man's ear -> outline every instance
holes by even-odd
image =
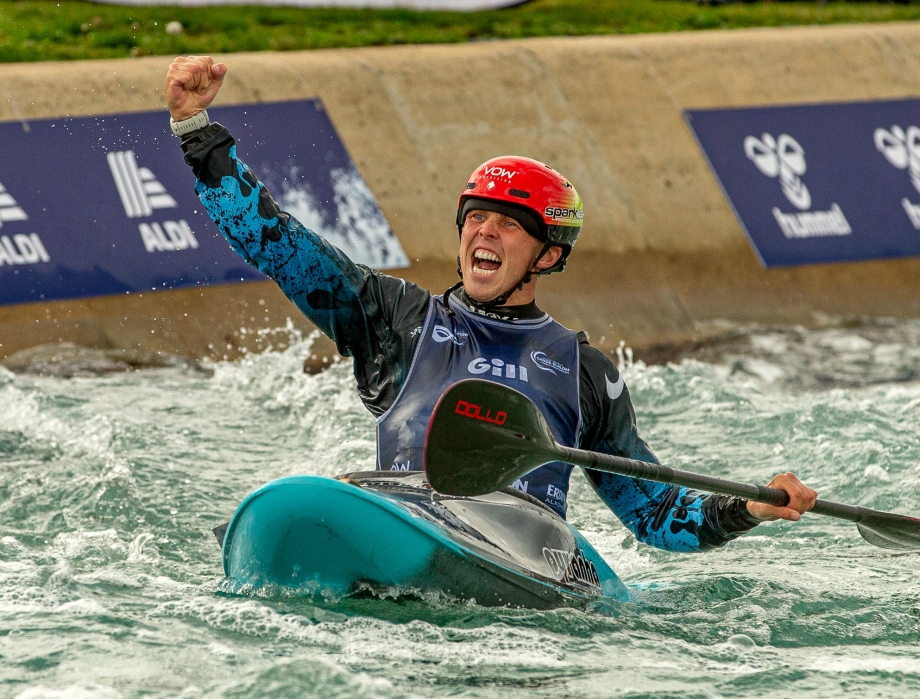
[[[538,271],[546,270],[556,264],[562,255],[562,249],[559,245],[554,245],[544,254],[536,264],[535,267]]]

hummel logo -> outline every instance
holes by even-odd
[[[784,235],[789,239],[852,235],[852,229],[839,205],[833,202],[827,211],[810,211],[812,200],[809,190],[800,178],[806,171],[804,148],[790,135],[781,133],[777,139],[767,132],[760,137],[748,136],[744,142],[744,151],[747,156],[764,175],[773,178],[778,177],[783,192],[787,198],[801,212],[795,213],[784,213],[777,207],[772,208],[773,215]]]
[[[899,169],[907,169],[913,186],[920,192],[920,129],[916,126],[909,126],[906,130],[894,124],[889,131],[880,127],[874,131],[874,141],[877,149],[883,154],[890,164]]]
[[[134,151],[115,151],[107,153],[107,160],[127,216],[133,218],[150,216],[154,209],[174,208],[178,206],[175,200],[168,194],[163,186],[148,168],[138,166]]]
[[[906,130],[896,124],[889,130],[879,128],[874,131],[874,140],[876,147],[895,168],[908,170],[911,182],[916,190],[920,193],[920,129],[916,126],[909,126]],[[920,204],[915,204],[904,196],[901,203],[911,223],[915,229],[920,230]]]
[[[810,192],[800,178],[806,171],[804,149],[795,139],[787,134],[781,134],[777,139],[767,132],[760,137],[748,136],[744,142],[744,152],[764,175],[773,178],[778,177],[782,190],[791,203],[802,211],[812,206]]]
[[[4,186],[0,183],[0,228],[5,222],[29,220],[25,212],[17,203],[10,193],[8,193]]]

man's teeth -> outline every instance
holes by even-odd
[[[473,273],[480,275],[490,275],[496,272],[501,265],[501,260],[497,255],[491,252],[483,250],[476,250],[474,253],[474,259],[476,262],[473,266]],[[481,266],[478,263],[483,261],[496,263],[495,267],[491,269],[485,268]]]

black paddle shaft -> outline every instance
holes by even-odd
[[[789,502],[788,493],[784,490],[753,484],[732,481],[711,476],[678,470],[663,465],[567,447],[555,444],[562,461],[597,470],[608,471],[635,478],[678,485],[708,492],[721,493],[775,506],[787,506]],[[811,512],[857,523],[863,522],[868,516],[885,513],[867,508],[818,499]]]
[[[424,455],[425,467],[431,485],[440,492],[463,496],[481,495],[510,485],[518,478],[547,463],[562,461],[590,469],[692,488],[700,491],[725,494],[777,506],[788,506],[788,494],[782,490],[673,469],[662,465],[562,446],[557,443],[537,406],[524,394],[501,384],[468,378],[455,384],[442,394],[429,423]],[[856,523],[861,536],[875,546],[902,551],[920,551],[920,519],[873,509],[821,500],[817,500],[812,512]]]

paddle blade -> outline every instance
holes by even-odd
[[[429,482],[439,492],[455,495],[472,496],[495,491],[512,484],[514,480],[540,466],[557,459],[555,442],[545,420],[534,403],[520,392],[499,384],[477,379],[469,379],[458,382],[445,391],[434,410],[428,426],[424,452],[425,468]]]
[[[229,522],[225,522],[217,527],[213,528],[212,531],[221,547],[223,546],[224,541],[229,524]]]
[[[903,551],[920,551],[920,519],[886,512],[873,511],[871,515],[867,517],[856,526],[861,536],[870,543],[876,546],[888,549]]]

